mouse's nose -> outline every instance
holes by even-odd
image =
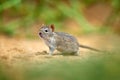
[[[40,31],[39,36],[42,37],[42,33]]]
[[[41,32],[38,34],[41,35]]]

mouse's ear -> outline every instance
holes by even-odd
[[[53,33],[54,31],[54,24],[51,24],[50,27],[52,30]]]

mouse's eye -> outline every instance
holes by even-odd
[[[48,32],[48,30],[45,30],[45,32]]]

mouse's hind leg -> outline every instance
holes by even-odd
[[[80,51],[78,50],[75,54],[76,56],[80,55]]]

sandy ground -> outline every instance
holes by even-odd
[[[32,40],[28,39],[21,39],[13,38],[3,37],[4,36],[0,37],[0,61],[4,61],[3,62],[11,64],[21,62],[27,61],[28,62],[48,62],[52,59],[60,59],[79,60],[85,58],[89,55],[91,51],[89,50],[80,48],[80,55],[78,56],[64,56],[59,54],[59,52],[55,51],[54,55],[52,57],[48,56],[48,53],[47,52],[49,51],[48,48],[41,39]],[[114,41],[112,40],[116,38],[105,36],[95,36],[91,35],[93,36],[82,36],[78,38],[78,41],[83,44],[99,49],[105,49],[112,50],[110,49],[114,48],[111,42],[112,41]],[[104,47],[103,45],[104,43]],[[97,54],[99,54],[98,52]]]

